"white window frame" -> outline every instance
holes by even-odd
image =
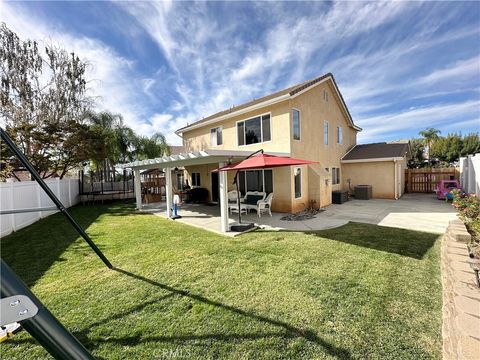
[[[301,113],[299,109],[297,108],[292,108],[291,114],[292,118],[292,139],[295,141],[301,141],[302,136],[301,135]],[[294,122],[293,111],[298,111],[299,117],[299,138],[297,139],[295,139],[294,134]]]
[[[272,116],[271,112],[267,112],[259,115],[252,116],[235,122],[235,132],[237,147],[251,146],[254,145],[266,143],[270,143],[272,140],[273,135],[272,132]],[[260,117],[261,141],[257,143],[250,144],[246,144],[246,142],[245,125],[244,128],[244,145],[239,145],[238,138],[238,124],[243,122],[244,123],[249,120],[253,119],[259,117]],[[263,124],[262,117],[266,115],[270,115],[270,140],[266,141],[263,141]]]
[[[343,143],[343,128],[341,126],[337,126],[337,134],[336,138],[337,136],[336,142],[337,144],[342,145]]]
[[[223,126],[218,126],[210,129],[210,139],[211,145],[212,147],[216,146],[220,146],[223,145]],[[217,133],[218,129],[221,129],[222,133],[222,143],[220,144],[218,144],[218,135]],[[213,134],[216,134],[215,135],[215,143],[213,143]],[[215,132],[213,133],[212,134],[212,130],[215,130]]]
[[[298,199],[302,197],[302,168],[300,167],[296,167],[295,166],[293,175],[294,191],[294,198],[297,199]],[[300,187],[299,196],[296,195],[295,187],[296,183],[295,178],[297,175],[294,174],[298,171],[298,175],[300,176],[300,181],[299,183]]]
[[[244,175],[245,184],[244,182],[245,193],[246,192],[250,190],[247,190],[247,179],[246,172],[251,171],[262,171],[262,186],[265,193],[265,176],[264,174],[266,170],[271,171],[272,171],[272,193],[274,193],[274,173],[273,169],[251,169],[247,170],[241,170],[240,172],[246,173]]]
[[[338,167],[332,167],[332,185],[339,185],[341,183],[340,174],[340,168]]]
[[[323,142],[325,146],[328,146],[329,144],[329,122],[326,120],[324,120],[323,131]],[[325,136],[325,127],[326,125],[327,134],[326,138]]]
[[[193,186],[200,187],[201,185],[201,181],[200,172],[192,172],[191,175],[191,184],[192,188]],[[199,175],[197,176],[199,177],[195,179],[195,185],[194,182],[195,175]],[[198,178],[198,185],[196,180],[197,180]]]

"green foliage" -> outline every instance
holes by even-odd
[[[412,156],[408,165],[411,168],[418,168],[427,165],[432,165],[446,167],[459,160],[460,157],[480,152],[480,137],[478,133],[471,133],[464,136],[456,133],[450,133],[445,137],[440,135],[440,131],[432,127],[418,133],[424,138],[420,139],[413,139],[410,141]],[[427,154],[428,162],[425,163],[425,154]]]
[[[429,146],[431,143],[431,142],[438,139],[441,132],[440,130],[431,127],[419,132],[419,135],[423,137],[425,146]]]
[[[478,153],[480,153],[480,137],[478,133],[471,133],[463,137],[463,144],[461,152],[461,156],[471,155]]]
[[[106,170],[108,167],[114,174],[114,164],[142,159],[162,156],[170,151],[164,136],[158,133],[150,137],[139,137],[131,129],[124,125],[121,115],[104,112],[96,112],[92,110],[93,102],[86,94],[86,83],[85,72],[87,64],[83,62],[73,53],[51,46],[46,46],[43,57],[36,42],[29,40],[23,41],[3,23],[0,28],[0,69],[1,73],[0,100],[0,111],[6,131],[44,179],[58,174],[62,178],[68,171],[79,166],[81,162],[90,161],[94,168]],[[0,149],[0,180],[15,176],[15,170],[21,169],[21,165],[3,145]]]
[[[451,194],[453,194],[453,198],[452,205],[458,210],[460,219],[464,222],[466,226],[469,230],[472,235],[472,240],[470,245],[474,253],[480,256],[480,199],[474,194],[466,194],[459,190],[456,189],[451,191]]]
[[[0,74],[1,78],[0,99],[0,114],[4,121],[5,129],[44,179],[56,174],[63,178],[67,171],[78,164],[84,157],[83,149],[86,138],[82,136],[88,129],[81,120],[81,115],[90,104],[90,100],[86,95],[85,64],[73,53],[50,46],[45,47],[46,56],[42,56],[35,41],[23,41],[3,23],[0,27]],[[20,166],[7,150],[1,153],[2,163],[2,177],[6,176]]]
[[[444,137],[440,137],[432,144],[431,151],[431,156],[442,162],[451,163],[458,161],[460,157],[470,154],[474,154],[480,151],[480,138],[478,133],[472,133],[463,137],[459,134],[451,133]]]
[[[159,133],[155,133],[151,137],[139,136],[135,134],[133,130],[124,125],[121,115],[104,112],[95,113],[90,111],[84,115],[90,129],[90,147],[89,158],[96,168],[108,166],[112,166],[118,163],[160,157],[170,153],[170,149],[163,134]]]
[[[467,225],[473,223],[478,223],[480,220],[480,199],[474,194],[465,194],[460,190],[452,190],[451,193],[454,196],[452,204],[459,212],[459,216]]]
[[[408,167],[411,168],[419,168],[424,167],[426,163],[425,160],[425,147],[423,141],[420,139],[411,139],[410,142],[411,157],[408,161]]]
[[[150,137],[137,137],[136,143],[135,156],[137,160],[141,160],[162,157],[162,156],[170,154],[170,150],[165,138],[163,134],[159,133],[155,133]]]

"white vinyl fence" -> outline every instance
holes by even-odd
[[[43,207],[51,207],[55,206],[48,196],[41,188],[36,181],[21,181],[23,182],[0,183],[0,208],[5,211],[6,210],[29,209]],[[2,237],[29,225],[58,211],[53,211],[42,211],[14,214],[0,215],[0,236]],[[79,183],[78,179],[54,179],[45,181],[66,208],[79,203]]]
[[[468,193],[474,193],[478,196],[480,196],[480,153],[473,155],[469,155],[468,157],[464,157],[460,158],[460,178],[461,186],[464,191]]]

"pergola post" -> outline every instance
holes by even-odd
[[[134,189],[136,201],[136,209],[140,210],[142,208],[141,183],[140,170],[138,169],[134,169]]]
[[[171,218],[172,200],[172,183],[171,172],[171,168],[165,168],[164,171],[165,171],[166,189],[166,204],[167,208],[166,212],[167,218]]]
[[[221,231],[226,233],[229,229],[228,222],[229,222],[228,213],[228,202],[227,191],[228,187],[227,182],[227,171],[219,171],[219,180],[220,202],[221,224]],[[219,163],[219,169],[227,164],[223,163]]]

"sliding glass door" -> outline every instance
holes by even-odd
[[[270,168],[266,170],[254,170],[244,171],[240,172],[239,177],[239,187],[241,194],[245,195],[246,191],[257,191],[269,193],[273,192],[273,172]]]

